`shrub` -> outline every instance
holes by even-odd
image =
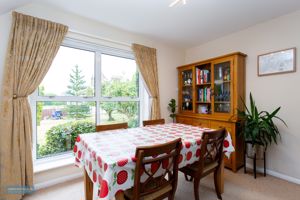
[[[58,125],[53,127],[46,132],[46,142],[44,145],[38,146],[38,157],[41,157],[46,156],[51,154],[55,154],[67,151],[72,150],[76,139],[78,135],[78,134],[82,134],[91,132],[95,132],[95,124],[94,122],[82,120],[82,121],[69,122],[64,124]]]

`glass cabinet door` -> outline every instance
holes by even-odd
[[[227,61],[223,62],[214,64],[214,113],[231,113],[231,97],[232,93],[231,82],[232,77],[231,76],[231,61]]]
[[[181,90],[182,92],[181,91],[182,98],[181,96],[182,101],[181,110],[184,111],[193,111],[193,70],[191,69],[189,70],[185,70],[181,72],[181,79],[182,81],[181,86],[182,86]]]

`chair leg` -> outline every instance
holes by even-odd
[[[175,195],[176,191],[177,183],[176,186],[174,186],[173,190],[169,193],[168,198],[168,200],[174,200],[175,199]],[[175,189],[174,190],[174,188],[175,188]]]
[[[220,190],[218,183],[218,170],[217,168],[214,172],[214,181],[215,189],[218,199],[222,200],[222,198]]]
[[[169,193],[168,200],[174,200],[175,194],[171,193],[170,195]]]
[[[194,181],[194,192],[195,200],[200,200],[199,195],[199,190],[200,178],[195,178]]]

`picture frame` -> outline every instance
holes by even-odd
[[[295,72],[296,70],[296,48],[295,47],[272,52],[264,54],[258,55],[257,62],[257,72],[258,76],[262,76],[278,74]]]

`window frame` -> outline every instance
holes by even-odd
[[[141,125],[142,121],[145,117],[145,113],[149,113],[149,104],[146,97],[148,95],[143,82],[141,74],[137,66],[137,70],[139,78],[138,85],[138,97],[105,97],[101,96],[101,54],[104,54],[123,58],[135,60],[133,52],[131,51],[120,48],[111,47],[84,41],[79,39],[71,38],[66,37],[60,46],[63,46],[82,50],[95,52],[94,69],[94,96],[51,96],[39,96],[38,87],[33,94],[29,96],[29,100],[31,108],[32,116],[32,125],[33,129],[32,142],[32,152],[33,160],[34,164],[41,164],[47,162],[70,158],[73,155],[71,151],[67,151],[63,153],[49,156],[42,158],[37,159],[37,102],[56,101],[70,102],[74,101],[83,102],[95,102],[96,114],[95,124],[100,124],[100,102],[138,102],[139,106],[138,114],[139,118],[139,125]],[[146,106],[142,105],[146,102]]]

